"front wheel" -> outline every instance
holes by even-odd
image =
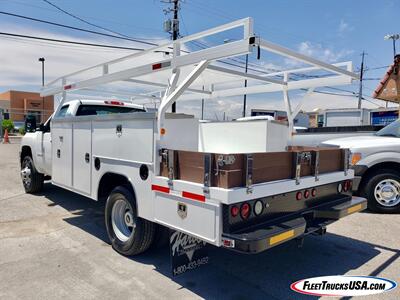
[[[140,254],[148,249],[153,241],[154,237],[155,229],[154,223],[141,218],[137,216],[136,202],[133,193],[126,186],[119,186],[112,191],[107,200],[105,208],[105,220],[107,232],[113,248],[120,253],[128,256]]]
[[[25,156],[23,159],[21,166],[21,177],[25,192],[30,193],[36,193],[41,191],[43,187],[44,179],[44,175],[38,172],[35,167],[32,158],[29,156]]]
[[[392,170],[387,170],[381,170],[370,177],[367,181],[363,190],[363,194],[368,200],[368,208],[372,211],[382,213],[400,213],[400,177],[398,173]]]

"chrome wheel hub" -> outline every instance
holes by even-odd
[[[31,183],[31,169],[29,165],[30,164],[25,164],[22,170],[21,171],[21,176],[23,183],[25,186],[29,186]]]
[[[391,207],[395,206],[400,203],[400,183],[397,181],[393,179],[387,179],[380,181],[376,186],[374,191],[374,195],[377,202],[381,205],[387,207]]]
[[[113,230],[116,236],[120,241],[125,242],[131,237],[134,232],[136,226],[135,221],[132,210],[129,204],[124,200],[117,200],[114,204],[111,214],[111,221]]]

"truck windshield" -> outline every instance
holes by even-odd
[[[131,107],[114,106],[96,105],[80,105],[76,114],[78,116],[99,115],[113,114],[120,113],[145,112],[143,111],[145,110]]]
[[[396,120],[398,121],[393,122],[377,132],[376,133],[375,135],[380,136],[387,136],[396,137],[400,137],[400,120]]]

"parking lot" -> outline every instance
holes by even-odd
[[[242,255],[213,247],[209,248],[210,264],[177,277],[171,276],[168,248],[153,250],[136,257],[129,258],[119,255],[109,246],[103,222],[103,209],[101,204],[46,183],[43,194],[35,195],[25,194],[19,178],[18,144],[0,145],[0,299],[45,299],[80,298],[88,299],[177,298],[277,299],[289,299],[310,298],[290,291],[290,284],[297,280],[316,276],[349,274],[380,276],[399,282],[400,258],[400,215],[381,215],[364,212],[353,215],[330,226],[326,235],[308,237],[301,248],[294,242],[290,242],[258,255]],[[368,297],[372,299],[400,299],[400,287],[389,293]]]

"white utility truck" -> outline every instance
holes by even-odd
[[[253,34],[252,18],[246,18],[196,34],[67,75],[50,83],[42,89],[42,96],[61,94],[61,101],[52,118],[35,132],[27,133],[22,140],[20,157],[23,183],[27,193],[40,191],[46,176],[53,184],[98,201],[105,201],[105,223],[113,249],[125,255],[133,255],[145,252],[164,227],[192,237],[184,239],[185,245],[194,240],[247,253],[257,253],[293,239],[298,239],[310,233],[324,233],[326,225],[366,207],[366,199],[351,196],[352,170],[348,168],[348,151],[337,148],[329,149],[336,157],[320,159],[326,153],[317,149],[303,149],[287,148],[293,129],[293,118],[302,107],[291,108],[288,92],[292,90],[330,85],[344,85],[359,77],[352,71],[350,62],[332,65],[303,55],[264,40]],[[288,123],[265,119],[224,122],[202,122],[190,115],[166,112],[173,103],[199,99],[211,100],[246,94],[282,92],[287,110]],[[284,71],[261,76],[225,64],[225,59],[251,54],[255,49],[259,59],[267,51],[301,61],[312,66],[296,70]],[[136,99],[158,98],[160,103],[156,112],[148,112],[144,107],[117,100],[67,100],[67,92],[89,90],[115,82],[133,85]],[[238,29],[243,36],[238,40],[191,52],[184,46],[193,41],[224,33]],[[303,80],[291,80],[290,74],[319,71],[329,72],[330,76]],[[248,87],[243,87],[243,79],[249,80]],[[333,161],[340,165],[328,165]]]

